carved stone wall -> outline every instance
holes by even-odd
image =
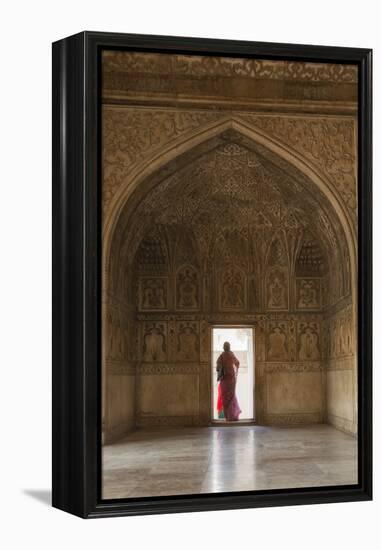
[[[123,301],[113,296],[109,295],[106,302],[107,306],[107,313],[103,328],[105,336],[103,341],[108,343],[104,348],[103,360],[107,376],[102,377],[103,411],[103,430],[105,441],[111,441],[120,437],[135,426],[135,362],[132,356],[134,327],[135,320],[133,311],[127,307]]]
[[[347,299],[326,314],[324,321],[327,377],[327,421],[340,429],[349,433],[357,433],[357,387],[355,345],[353,326],[353,308],[351,303],[348,304]]]
[[[219,59],[209,65],[208,58],[120,53],[107,53],[104,68],[103,143],[103,219],[105,232],[112,226],[112,238],[106,245],[104,304],[104,426],[111,438],[134,425],[207,425],[211,417],[211,356],[210,331],[213,324],[249,324],[255,328],[255,415],[258,422],[269,424],[294,424],[327,421],[353,434],[356,430],[355,320],[342,312],[352,310],[355,300],[345,222],[355,234],[357,214],[355,137],[356,68],[336,66]],[[168,152],[178,145],[229,120],[246,130],[225,129],[174,156]],[[304,162],[320,177],[343,210],[338,214],[330,200],[298,166]],[[281,157],[247,134],[251,131],[289,151]],[[151,164],[157,166],[132,190],[136,178]],[[296,99],[303,108],[295,113]],[[260,89],[260,98],[253,90]]]

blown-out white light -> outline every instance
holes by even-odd
[[[218,357],[223,350],[223,343],[228,340],[231,345],[231,349],[240,361],[236,390],[237,398],[242,412],[240,416],[240,420],[254,420],[254,352],[253,329],[248,327],[215,327],[212,331],[212,359],[213,395],[213,420],[218,420],[217,405],[217,387],[216,362]]]

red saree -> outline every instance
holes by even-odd
[[[221,389],[221,385],[219,381],[217,389],[217,408],[218,418],[223,419],[224,417],[224,411],[222,401]]]
[[[224,375],[219,384],[219,389],[221,393],[221,398],[225,419],[228,421],[237,421],[241,412],[236,395],[235,394],[237,374],[236,373],[236,368],[238,371],[239,362],[233,352],[224,351],[219,357],[217,361],[217,366],[223,366]]]

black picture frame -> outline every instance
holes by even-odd
[[[53,347],[53,506],[84,518],[229,509],[368,500],[372,500],[372,190],[372,75],[371,71],[372,53],[371,49],[300,45],[145,35],[83,32],[54,43],[53,50]],[[99,133],[101,101],[99,87],[101,49],[127,49],[137,51],[178,53],[340,63],[357,65],[359,70],[358,151],[358,246],[359,250],[358,285],[358,485],[165,497],[139,498],[126,500],[100,501],[100,397],[100,321],[101,275],[100,190],[101,158]]]

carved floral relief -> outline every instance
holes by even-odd
[[[176,278],[176,305],[177,309],[195,310],[199,308],[199,281],[198,274],[195,268],[187,264],[178,270]]]
[[[321,305],[321,285],[320,278],[308,279],[302,279],[296,278],[296,305],[298,309],[307,310],[315,310],[320,309]]]
[[[281,268],[273,268],[268,271],[266,281],[267,305],[267,309],[272,310],[283,310],[288,309],[288,274],[287,269]]]
[[[167,360],[167,326],[165,322],[156,322],[154,323],[145,323],[143,326],[143,361],[148,362],[161,362]]]
[[[140,280],[140,308],[143,310],[163,310],[167,309],[168,285],[168,280],[164,277],[142,277]]]
[[[288,350],[288,328],[286,322],[269,322],[267,326],[267,361],[276,361],[287,360],[289,355]]]
[[[221,280],[219,281],[220,297],[219,305],[221,310],[239,310],[246,309],[246,283],[245,276],[240,270],[233,267],[229,267],[225,271],[221,273]]]
[[[298,352],[299,360],[308,360],[306,361],[318,360],[320,357],[320,328],[318,323],[314,322],[298,322]]]
[[[176,356],[177,360],[184,361],[197,361],[199,358],[199,343],[198,322],[177,322],[177,351]]]

